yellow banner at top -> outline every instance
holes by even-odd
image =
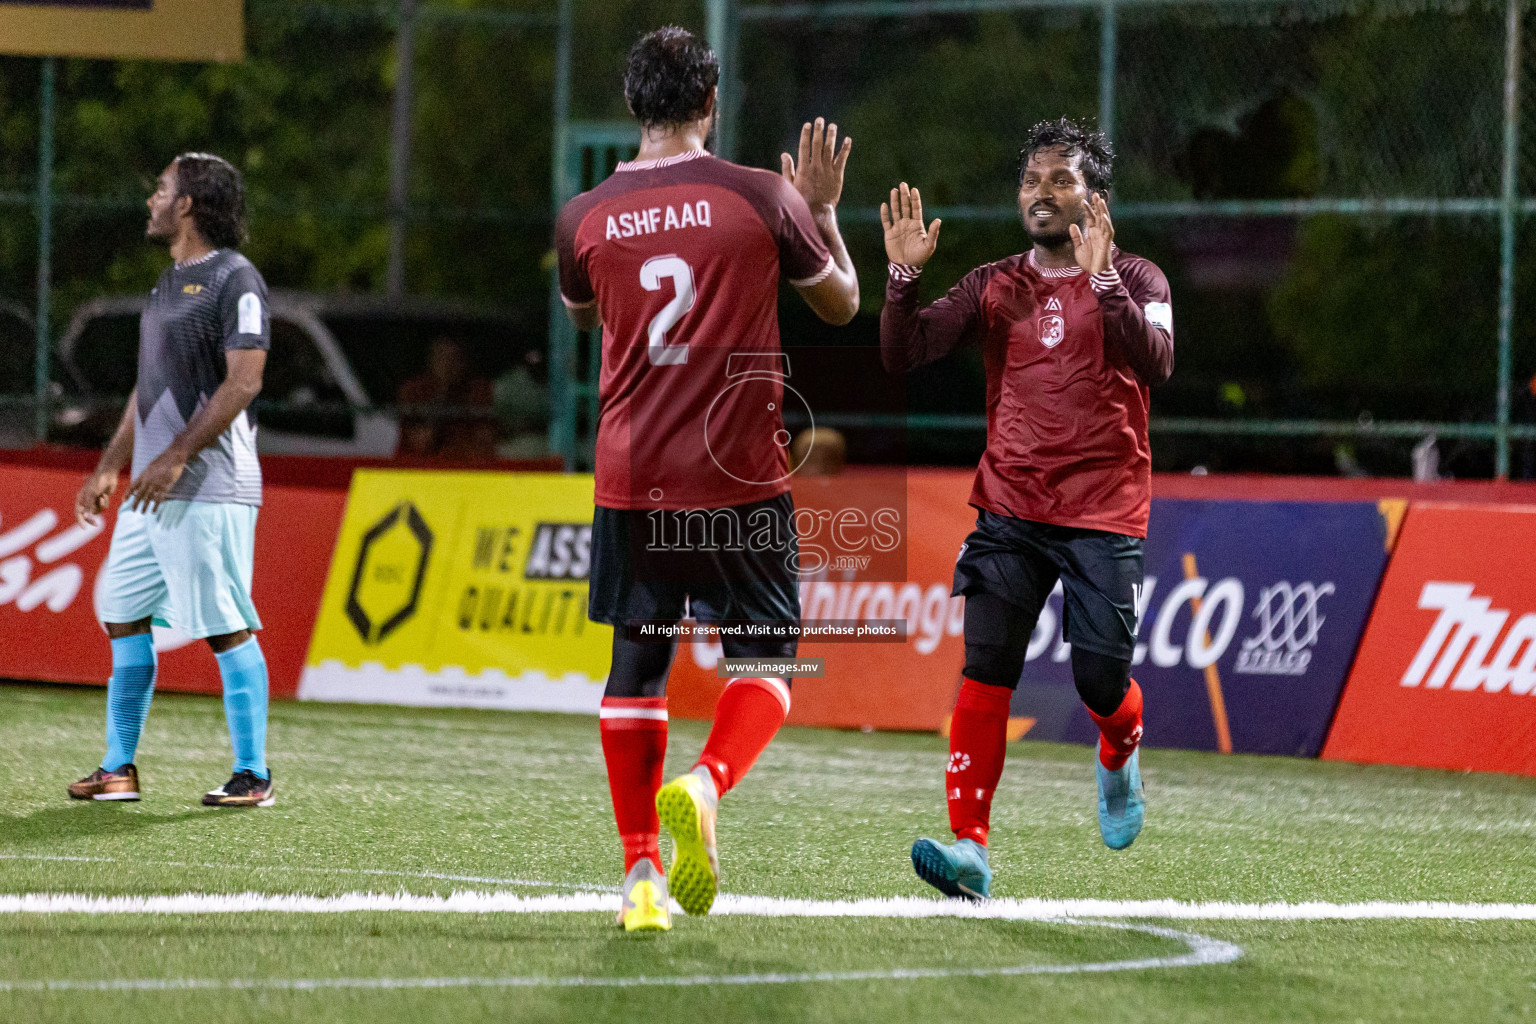
[[[300,699],[310,699],[597,712],[613,642],[610,627],[589,622],[586,615],[594,486],[591,475],[404,471],[362,471],[355,473],[299,692]]]
[[[0,53],[33,56],[67,56],[101,58],[135,58],[180,61],[238,61],[244,58],[243,0],[0,0]]]

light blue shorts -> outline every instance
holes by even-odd
[[[244,504],[166,501],[155,514],[119,509],[108,558],[96,588],[97,616],[104,623],[133,623],[151,616],[157,625],[174,627],[194,640],[262,628],[251,597],[257,507]]]

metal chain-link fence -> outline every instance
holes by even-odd
[[[399,449],[464,459],[548,454],[543,295],[550,220],[551,149],[556,128],[556,41],[570,3],[448,4],[250,0],[246,6],[247,59],[232,65],[0,57],[0,239],[0,421],[0,445],[25,445],[43,432],[54,442],[101,445],[133,380],[137,308],[166,262],[165,254],[143,243],[146,196],[156,174],[179,151],[207,150],[229,157],[245,173],[252,232],[246,250],[274,289],[274,347],[260,410],[264,450],[385,456]],[[44,332],[50,339],[44,405],[34,402],[38,363],[32,332],[44,303]],[[433,360],[438,340],[455,351]]]
[[[930,274],[930,297],[974,267],[1027,245],[1014,206],[1018,142],[1032,123],[1064,114],[1103,121],[1118,149],[1113,207],[1119,243],[1158,262],[1172,282],[1179,352],[1173,381],[1153,394],[1155,462],[1159,467],[1408,474],[1416,445],[1436,436],[1442,474],[1536,476],[1535,332],[1510,314],[1536,283],[1524,246],[1503,250],[1535,203],[1528,185],[1505,204],[1507,115],[1513,109],[1523,151],[1536,107],[1505,104],[1507,79],[1529,94],[1533,63],[1509,59],[1524,11],[1501,3],[1079,2],[1075,0],[752,4],[739,9],[741,118],[734,131],[743,161],[768,166],[806,115],[827,111],[857,140],[843,219],[871,223],[874,205],[897,180],[916,183],[947,228]],[[914,457],[961,458],[980,449],[982,376],[979,354],[960,354],[911,379]],[[848,230],[869,306],[878,302],[884,262],[876,230]],[[1530,161],[1515,154],[1516,183],[1531,181]]]
[[[725,60],[723,151],[743,162],[773,168],[807,117],[825,113],[856,139],[841,214],[866,301],[854,326],[831,333],[789,297],[781,310],[786,344],[874,342],[885,271],[876,207],[893,182],[917,183],[947,228],[925,284],[931,298],[970,269],[1026,245],[1013,205],[1019,141],[1035,121],[1065,115],[1103,121],[1119,149],[1113,205],[1119,244],[1158,262],[1173,285],[1179,352],[1174,379],[1153,396],[1158,468],[1409,473],[1415,445],[1436,436],[1442,474],[1536,476],[1536,333],[1518,313],[1536,298],[1536,253],[1520,228],[1536,206],[1536,58],[1522,8],[1504,3],[1023,0],[847,0],[843,2],[410,0],[249,0],[247,62],[218,66],[57,60],[49,335],[60,358],[42,418],[52,439],[96,444],[124,375],[106,373],[132,345],[131,309],[100,298],[146,293],[165,258],[142,244],[144,186],[170,154],[192,147],[227,154],[247,172],[253,217],[250,253],[274,286],[291,290],[288,375],[265,395],[263,415],[313,450],[378,452],[404,440],[442,447],[441,420],[478,452],[556,453],[579,465],[590,441],[593,345],[565,328],[548,290],[551,210],[592,172],[612,152],[612,125],[626,118],[619,81],[625,51],[639,32],[672,21],[706,32]],[[0,335],[0,444],[34,437],[33,281],[38,238],[41,61],[0,57]],[[972,459],[981,446],[982,372],[977,354],[962,352],[909,378],[906,456],[936,462]],[[430,384],[433,341],[459,338],[473,381],[450,392],[495,412],[444,403]],[[845,415],[853,455],[876,452],[893,423],[864,423]]]

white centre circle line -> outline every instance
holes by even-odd
[[[276,978],[52,979],[0,981],[0,992],[251,990],[273,990],[307,992],[349,989],[382,990],[471,988],[616,988],[740,986],[923,980],[1117,972],[1215,965],[1233,962],[1244,954],[1237,945],[1197,934],[1152,925],[1062,918],[1038,923],[1104,928],[1141,933],[1184,943],[1187,951],[1177,955],[1075,964],[1032,964],[971,968],[905,968],[835,972],[616,977],[556,976],[280,979]]]

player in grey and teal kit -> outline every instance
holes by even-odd
[[[244,189],[239,171],[219,157],[196,153],[179,156],[162,172],[149,202],[148,238],[168,244],[174,264],[162,274],[142,314],[137,384],[114,436],[77,497],[77,518],[92,525],[106,509],[122,469],[131,461],[131,483],[119,512],[106,565],[98,585],[97,612],[111,641],[113,668],[107,700],[107,752],[98,770],[68,788],[76,799],[137,800],[141,794],[134,754],[152,697],[157,664],[151,625],[170,625],[195,639],[206,639],[218,659],[234,759],[234,777],[202,798],[212,806],[271,806],[276,798],[265,756],[268,685],[266,662],[253,632],[261,627],[251,596],[255,526],[262,493],[251,404],[259,392],[270,343],[266,285],[255,267],[236,249],[245,239]]]

